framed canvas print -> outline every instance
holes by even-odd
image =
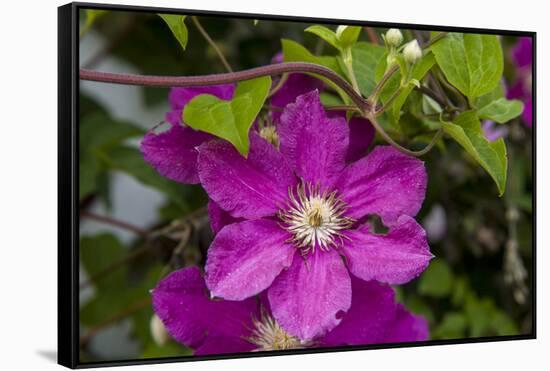
[[[532,32],[343,20],[78,3],[59,7],[59,362],[68,368],[310,353],[535,338],[535,62],[536,34]]]

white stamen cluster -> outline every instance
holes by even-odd
[[[288,193],[289,199],[287,206],[279,211],[279,216],[285,227],[294,236],[289,241],[302,250],[302,255],[307,255],[311,250],[312,254],[318,246],[322,251],[328,251],[330,247],[336,248],[342,243],[342,239],[347,237],[340,232],[352,226],[354,219],[343,216],[347,207],[345,203],[337,197],[337,192],[320,191],[320,186],[302,182],[297,186],[296,190],[290,188]]]
[[[251,336],[247,340],[252,343],[257,345],[256,351],[276,350],[295,349],[306,347],[308,344],[302,344],[298,338],[290,335],[284,330],[278,324],[270,315],[263,313],[261,319],[253,319],[254,329]]]

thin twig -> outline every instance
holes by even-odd
[[[360,112],[360,110],[358,108],[358,107],[351,105],[335,105],[333,106],[327,106],[326,105],[325,110],[330,111],[349,111]]]
[[[191,18],[195,25],[198,30],[201,34],[214,50],[222,63],[228,72],[233,72],[233,71],[230,65],[223,54],[221,50],[218,46],[202,26],[196,16],[192,16]]]
[[[387,110],[393,103],[396,98],[400,95],[402,91],[402,87],[399,87],[385,103],[379,108],[375,111],[376,116],[378,116]]]
[[[424,86],[418,86],[414,88],[423,94],[428,96],[438,103],[442,108],[443,108],[447,107],[447,103],[445,99],[440,96],[432,90]]]
[[[380,44],[380,41],[378,36],[375,30],[371,27],[366,26],[364,29],[366,32],[371,43],[376,44]]]
[[[130,231],[143,237],[147,236],[149,232],[145,229],[111,217],[96,214],[92,212],[86,211],[82,211],[79,216],[94,220],[111,225]]]
[[[447,36],[448,33],[446,32],[440,32],[440,33],[436,35],[436,36],[420,46],[424,49],[428,48],[442,39]]]
[[[282,88],[287,81],[289,76],[289,74],[285,73],[286,74],[282,74],[279,80],[275,86],[271,89],[267,97],[267,99],[271,98],[274,95]]]
[[[417,151],[410,150],[402,146],[393,140],[385,131],[378,122],[375,116],[374,111],[364,116],[367,120],[368,119],[378,133],[391,145],[400,151],[406,154],[417,157],[421,156],[429,152],[441,137],[443,134],[443,130],[439,129],[434,136],[429,144],[421,150]]]
[[[372,105],[376,104],[378,97],[386,83],[393,75],[393,74],[397,72],[399,68],[400,67],[396,64],[397,65],[392,66],[383,76],[379,82],[378,82],[370,96],[369,99]]]

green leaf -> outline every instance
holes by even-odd
[[[454,123],[446,122],[442,123],[444,131],[456,141],[488,172],[495,182],[499,191],[499,195],[503,195],[506,187],[507,167],[507,161],[506,146],[504,140],[501,138],[493,142],[489,142],[485,137],[479,120],[475,111],[466,111],[455,118]]]
[[[408,84],[402,88],[400,93],[395,99],[391,107],[386,112],[390,122],[393,128],[399,128],[399,122],[401,114],[401,109],[405,103],[408,97],[416,86],[412,84]],[[418,62],[413,65],[410,78],[420,82],[434,65],[435,61],[433,54],[428,52],[429,53],[424,54]],[[387,102],[396,92],[401,86],[402,77],[401,70],[398,70],[389,78],[380,94],[380,98],[382,102]],[[375,74],[377,82],[381,80],[387,69],[387,63],[386,58],[381,58],[376,70]]]
[[[460,338],[464,337],[466,328],[468,324],[465,315],[459,312],[447,312],[441,322],[431,333],[432,337],[436,339],[445,339]]]
[[[285,62],[305,62],[318,64],[328,68],[336,73],[345,79],[346,77],[341,67],[337,57],[333,56],[316,56],[309,52],[306,48],[292,40],[282,39],[281,41],[283,54]],[[336,91],[337,91],[340,97],[346,105],[349,101],[349,97],[342,91],[343,90],[330,80],[320,76],[313,74],[312,75],[319,78]]]
[[[427,269],[425,270],[420,278],[418,289],[419,293],[429,296],[438,297],[444,297],[450,295],[453,279],[453,275],[448,265],[443,260],[437,259],[430,263]]]
[[[344,49],[352,47],[357,41],[360,34],[362,28],[359,26],[338,26],[336,33],[340,47]]]
[[[101,153],[113,147],[118,145],[128,138],[144,135],[143,130],[127,122],[113,120],[105,112],[97,112],[99,113],[90,114],[83,118],[80,125],[79,141],[80,145],[79,152],[79,199],[81,200],[92,193],[95,193],[99,188],[99,177],[103,171],[99,157]]]
[[[125,146],[120,146],[107,152],[100,153],[101,158],[111,170],[121,171],[133,177],[143,184],[155,188],[164,194],[181,207],[188,208],[184,188],[181,184],[160,176],[149,164],[145,162],[141,153],[138,149]]]
[[[286,39],[281,39],[284,62],[306,62],[318,64],[327,67],[341,76],[344,76],[342,69],[341,69],[336,57],[332,56],[316,56],[309,52],[305,47],[294,41]]]
[[[432,53],[427,53],[414,65],[411,74],[411,78],[419,81],[425,76],[435,63],[435,59]],[[414,88],[415,86],[412,84],[407,84],[401,91],[395,100],[392,106],[393,113],[394,117],[400,117],[400,111],[407,98]]]
[[[88,152],[81,152],[79,158],[79,200],[83,200],[87,196],[95,192],[98,188],[98,177],[101,172],[101,168],[99,163],[95,156]]]
[[[183,50],[185,50],[187,45],[188,39],[188,31],[186,26],[184,22],[186,17],[185,15],[165,14],[158,14],[166,23],[170,29],[175,38],[177,39]]]
[[[108,10],[103,10],[87,9],[86,12],[86,23],[92,23],[100,17],[108,13]]]
[[[84,237],[80,240],[79,253],[81,263],[88,277],[94,276],[125,256],[126,252],[119,240],[114,236],[110,234],[101,234],[91,237]],[[125,285],[126,276],[127,272],[125,267],[121,267],[93,284],[99,291],[115,291],[121,288]]]
[[[188,348],[183,347],[179,344],[173,341],[171,341],[161,346],[153,342],[148,344],[148,345],[143,351],[140,357],[144,359],[149,358],[158,358],[175,357],[188,356],[192,355],[192,350]]]
[[[508,122],[508,121],[521,115],[523,111],[524,107],[523,102],[516,100],[508,100],[505,98],[500,98],[483,107],[478,110],[478,116],[482,119],[486,119],[494,121],[501,124]]]
[[[385,48],[375,44],[364,42],[359,42],[353,46],[352,50],[353,62],[353,68],[359,88],[363,96],[368,97],[372,92],[376,84],[375,77],[376,69],[385,54]]]
[[[82,37],[92,26],[97,19],[103,16],[109,12],[110,11],[104,10],[99,10],[87,9],[86,12],[86,20],[80,32],[80,36]]]
[[[328,43],[336,49],[341,50],[340,44],[337,36],[335,32],[331,30],[326,27],[319,25],[314,25],[305,29],[305,31],[316,35]]]
[[[450,83],[457,87],[460,91],[471,99],[478,97],[493,90],[500,80],[503,72],[503,55],[501,45],[496,35],[449,33],[446,37],[430,47],[434,54],[438,64]]]
[[[237,85],[232,101],[226,101],[207,94],[200,95],[192,99],[185,107],[183,113],[184,121],[194,129],[209,133],[226,140],[233,144],[242,155],[246,157],[249,151],[249,139],[248,132],[266,99],[271,85],[271,78],[267,76],[242,82]]]
[[[503,88],[503,84],[497,84],[497,86],[492,90],[490,92],[483,95],[475,99],[475,105],[478,109],[485,106],[494,101],[500,98],[506,97],[505,96],[504,90]]]

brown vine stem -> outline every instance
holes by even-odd
[[[94,220],[104,223],[112,225],[132,232],[143,237],[147,236],[149,232],[145,229],[141,228],[117,219],[102,215],[100,215],[87,211],[82,211],[79,216]]]
[[[221,50],[215,42],[210,36],[205,29],[204,29],[196,16],[192,16],[192,22],[193,20],[195,26],[204,38],[214,50],[222,63],[228,72],[233,72],[233,71],[230,65]]]
[[[371,104],[358,93],[354,89],[350,84],[339,75],[333,71],[327,68],[316,64],[303,62],[289,62],[266,65],[246,70],[234,72],[197,76],[162,76],[142,75],[120,74],[96,71],[85,69],[80,69],[80,78],[84,80],[119,84],[136,85],[155,87],[172,87],[177,86],[182,87],[216,85],[239,82],[265,76],[270,76],[294,72],[309,73],[318,75],[328,79],[341,88],[360,109],[363,112],[370,110]]]
[[[397,149],[406,154],[417,157],[421,156],[427,153],[436,145],[438,140],[442,137],[443,133],[443,129],[441,127],[436,133],[429,144],[425,146],[422,150],[416,151],[411,150],[402,146],[393,140],[385,131],[377,121],[375,112],[371,112],[363,116],[371,122],[371,123],[377,132],[382,136],[384,140]]]

